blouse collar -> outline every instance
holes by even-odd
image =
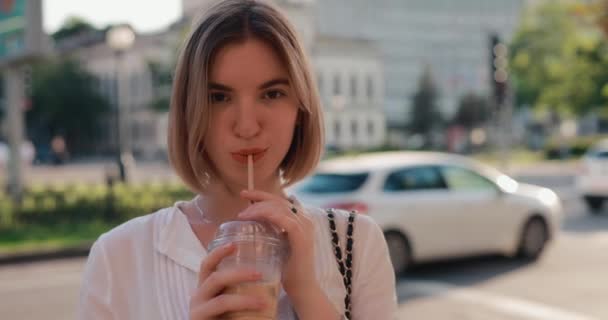
[[[183,202],[177,202],[169,213],[168,222],[163,224],[160,229],[160,232],[155,245],[156,250],[171,259],[178,264],[183,266],[197,273],[199,272],[201,262],[207,254],[206,250],[200,242],[192,230],[186,216],[179,207]]]

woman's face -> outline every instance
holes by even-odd
[[[298,102],[286,68],[273,48],[260,40],[250,38],[243,42],[229,44],[218,50],[211,66],[209,84],[211,122],[206,143],[207,153],[223,182],[229,185],[243,188],[247,187],[247,155],[253,155],[255,174],[254,178],[257,184],[270,182],[277,178],[277,171],[291,144],[298,111]]]

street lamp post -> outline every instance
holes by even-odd
[[[106,43],[114,52],[115,59],[114,78],[114,102],[116,133],[117,140],[116,141],[117,146],[116,157],[117,164],[121,181],[126,181],[128,176],[128,170],[133,160],[130,148],[130,146],[125,146],[125,134],[129,127],[129,112],[123,113],[121,106],[120,84],[119,82],[121,73],[120,66],[124,52],[130,48],[133,44],[135,39],[135,34],[129,26],[123,25],[111,28],[106,35]]]

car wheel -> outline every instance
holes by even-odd
[[[534,260],[538,258],[542,252],[548,239],[548,232],[546,223],[542,218],[534,217],[525,224],[522,234],[519,251],[519,257],[529,260]]]
[[[388,249],[392,264],[396,275],[403,275],[408,268],[412,265],[412,261],[411,250],[409,243],[405,236],[399,232],[389,231],[384,234]]]
[[[590,196],[585,196],[585,201],[589,210],[593,213],[595,214],[600,213],[603,207],[604,203],[604,198],[600,197]]]

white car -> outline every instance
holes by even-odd
[[[562,212],[561,200],[550,189],[519,183],[494,169],[461,156],[427,152],[391,152],[370,154],[324,161],[320,164],[317,173],[294,186],[291,191],[304,202],[317,206],[347,209],[370,215],[384,231],[395,272],[400,275],[413,263],[439,259],[460,257],[488,253],[500,253],[534,259],[540,255],[549,240],[556,236],[560,228]]]
[[[602,210],[604,203],[608,198],[608,140],[604,140],[591,147],[582,160],[582,171],[577,178],[577,186],[591,212],[598,213]]]

